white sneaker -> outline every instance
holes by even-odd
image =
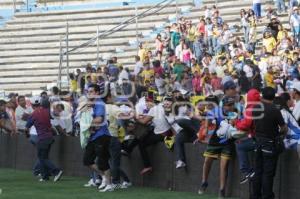
[[[63,173],[63,172],[61,169],[58,174],[54,177],[54,182],[55,182],[59,181]]]
[[[176,169],[178,169],[186,167],[186,165],[183,161],[179,160],[177,161],[176,162]]]
[[[98,185],[99,186],[100,185],[102,181],[100,179],[96,179],[95,181],[96,187]]]
[[[121,189],[126,189],[132,186],[132,184],[133,183],[124,181],[121,186]]]
[[[114,187],[111,183],[110,185],[108,185],[103,189],[99,190],[99,192],[110,192],[114,191]]]
[[[100,190],[104,189],[107,185],[108,184],[104,181],[106,180],[102,180],[102,181],[101,185],[97,188]]]
[[[95,187],[96,185],[96,184],[93,179],[92,177],[88,182],[87,184],[84,184],[84,187]]]

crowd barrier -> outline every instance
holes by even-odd
[[[138,149],[134,150],[130,157],[123,157],[122,162],[124,170],[129,174],[130,178],[135,186],[155,187],[173,191],[181,191],[196,192],[201,184],[202,168],[204,159],[202,155],[206,145],[200,144],[195,145],[191,144],[185,144],[188,165],[186,169],[175,169],[175,153],[169,150],[162,144],[158,144],[148,149],[151,155],[151,161],[153,165],[153,172],[144,176],[140,176],[139,172],[142,168],[142,161]],[[19,170],[31,170],[36,158],[36,153],[35,149],[24,136],[20,135],[15,137],[11,137],[6,134],[0,134],[0,168],[9,168]],[[86,176],[88,181],[89,170],[82,165],[82,158],[83,152],[80,146],[79,139],[75,137],[56,137],[54,145],[51,150],[50,156],[54,163],[62,168],[66,175],[75,176]],[[300,198],[300,180],[299,163],[296,152],[288,151],[281,155],[278,165],[278,170],[275,180],[274,187],[276,198],[283,199],[293,199]],[[235,157],[230,165],[229,170],[227,192],[229,196],[245,199],[249,198],[249,184],[239,185],[239,170],[237,160]],[[208,193],[218,193],[219,179],[219,162],[215,161],[213,165],[209,179]]]

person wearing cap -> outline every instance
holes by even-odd
[[[0,100],[0,131],[2,132],[4,129],[4,132],[10,133],[12,135],[16,133],[16,129],[15,129],[13,124],[7,112],[6,113],[6,108],[7,102],[3,100]]]
[[[275,90],[271,87],[265,87],[262,91],[262,98],[261,103],[255,105],[252,114],[254,124],[255,132],[256,147],[255,152],[255,165],[254,170],[255,174],[252,185],[253,195],[250,199],[257,199],[261,198],[270,199],[276,198],[273,191],[273,183],[276,172],[277,161],[280,153],[282,149],[278,145],[281,136],[286,134],[288,129],[285,123],[282,115],[279,109],[277,109],[273,103],[276,94]]]
[[[217,135],[217,131],[222,121],[228,119],[228,117],[231,113],[235,112],[234,103],[235,105],[235,100],[233,97],[225,96],[222,101],[223,106],[219,107],[215,102],[212,108],[207,113],[205,124],[203,124],[207,126],[212,123],[216,124],[216,128],[210,137],[208,141],[207,149],[204,153],[205,161],[204,160],[202,179],[202,184],[198,192],[200,194],[204,194],[208,186],[208,182],[209,172],[211,167],[214,160],[220,159],[220,179],[219,198],[225,198],[226,180],[228,169],[229,161],[231,160],[234,147],[234,141],[226,139],[222,139]]]
[[[37,146],[37,150],[38,158],[40,163],[41,171],[41,177],[40,182],[47,181],[49,180],[50,174],[54,176],[54,182],[57,182],[61,177],[63,173],[63,171],[55,166],[50,160],[49,158],[49,154],[51,147],[54,142],[54,140],[52,128],[50,120],[50,103],[48,99],[46,98],[42,98],[40,102],[41,106],[40,106],[34,110],[32,114],[29,118],[27,122],[26,127],[27,135],[30,129],[33,125],[36,129],[38,137]]]
[[[21,133],[25,133],[26,125],[27,120],[28,120],[30,115],[32,114],[33,110],[31,106],[26,106],[26,103],[25,96],[19,96],[18,99],[18,105],[15,112],[16,124],[17,130]]]
[[[294,6],[293,11],[290,17],[290,21],[289,22],[293,32],[293,36],[296,41],[296,45],[299,46],[300,28],[300,19],[299,8]]]

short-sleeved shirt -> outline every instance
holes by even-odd
[[[97,99],[93,108],[93,118],[100,117],[104,118],[103,119],[103,122],[100,124],[95,133],[91,134],[90,141],[94,141],[95,140],[99,137],[104,136],[111,136],[109,131],[108,126],[105,103],[100,99]]]
[[[121,112],[121,108],[116,105],[108,104],[106,104],[106,110],[107,118],[109,122],[109,130],[110,134],[114,137],[118,137],[119,133],[119,126],[117,120],[118,116]]]
[[[161,134],[167,132],[171,127],[167,121],[165,116],[165,112],[163,107],[162,104],[159,104],[151,108],[147,115],[153,117],[153,119],[152,121],[154,125],[154,133],[157,134]]]
[[[254,121],[256,137],[261,137],[265,138],[274,139],[278,136],[279,136],[279,126],[283,126],[285,123],[281,113],[273,104],[267,103],[263,103],[255,106],[253,110],[252,114]]]
[[[15,113],[16,119],[16,125],[18,129],[20,129],[24,130],[26,126],[26,122],[28,122],[22,119],[23,115],[23,114],[27,113],[25,114],[31,114],[33,111],[34,110],[30,107],[28,107],[24,108],[19,105],[16,109]]]
[[[48,139],[53,137],[53,133],[51,128],[50,115],[50,109],[40,107],[35,110],[34,111],[28,121],[27,120],[26,128],[30,129],[33,125],[35,127],[37,132],[38,138],[40,140]]]

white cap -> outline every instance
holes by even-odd
[[[298,81],[299,82],[294,82],[293,84],[293,88],[299,92],[300,92],[300,82]]]
[[[30,101],[32,105],[36,105],[40,104],[41,100],[40,96],[35,96],[31,97]]]

